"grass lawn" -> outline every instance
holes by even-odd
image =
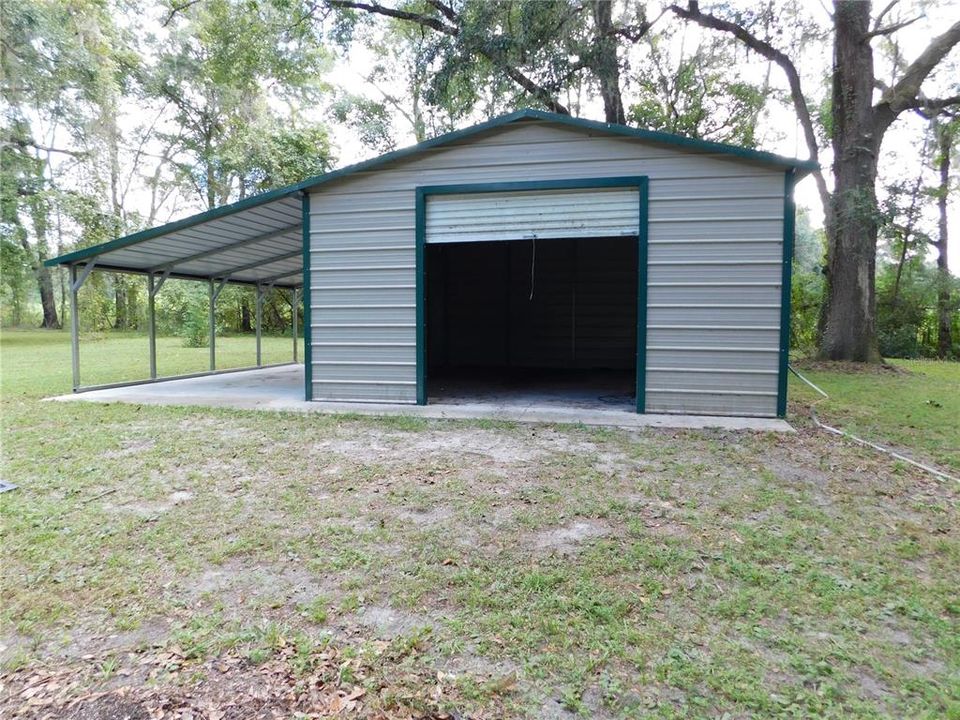
[[[815,403],[822,421],[887,446],[902,449],[918,459],[936,462],[949,471],[960,471],[960,363],[928,360],[891,360],[889,369],[867,372],[853,372],[843,365],[817,364],[800,368],[801,373],[828,393],[829,399],[825,400],[795,377],[791,376],[790,396],[803,404]]]
[[[39,402],[39,397],[69,388],[69,343],[64,333],[11,333],[1,335],[3,476],[21,489],[0,495],[2,717],[18,709],[65,718],[141,716],[191,707],[196,718],[295,716],[297,711],[356,717],[714,718],[719,717],[960,718],[960,488],[799,423],[797,434],[609,430],[585,427],[391,419],[145,406]],[[957,435],[948,400],[912,422],[931,425],[922,440],[900,428],[891,397],[924,400],[940,382],[921,372],[884,376],[881,390],[859,387],[873,378],[810,372],[835,398],[821,412],[826,418],[946,464]],[[131,338],[100,341],[103,377],[137,372]],[[880,392],[892,407],[873,418],[861,410],[860,401]],[[799,418],[805,396],[795,391],[793,408]]]
[[[4,329],[0,335],[3,351],[0,355],[0,391],[8,399],[14,396],[42,397],[70,392],[72,385],[71,354],[69,333],[60,331],[29,331]],[[82,334],[80,346],[81,381],[84,386],[145,379],[149,377],[149,353],[147,336],[137,333],[121,333],[101,334]],[[158,376],[175,375],[209,370],[209,347],[187,348],[180,337],[157,337]],[[216,338],[217,369],[256,366],[256,345],[254,335]],[[264,336],[262,340],[262,363],[268,364],[292,361],[293,350],[291,338]],[[298,355],[302,362],[302,338]]]

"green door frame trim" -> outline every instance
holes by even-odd
[[[416,221],[416,401],[419,406],[427,404],[426,349],[426,270],[425,263],[426,201],[429,196],[440,195],[575,189],[618,188],[635,188],[639,195],[637,310],[636,413],[645,413],[645,391],[646,369],[648,220],[649,177],[645,176],[608,177],[538,181],[504,182],[423,186],[416,187],[415,217]]]
[[[310,193],[304,190],[301,194],[302,228],[303,285],[302,285],[304,337],[304,399],[310,402],[313,398],[312,387],[312,348],[310,259],[311,255],[310,242]]]
[[[792,261],[794,252],[795,230],[795,213],[794,188],[796,180],[796,171],[792,169],[785,171],[784,182],[784,199],[782,263],[780,311],[780,335],[777,404],[777,416],[782,418],[786,417],[791,316]]]

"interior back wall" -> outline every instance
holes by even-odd
[[[451,367],[579,368],[633,369],[636,361],[637,238],[631,237],[529,240],[432,245],[427,247],[427,337],[428,363],[432,368]]]

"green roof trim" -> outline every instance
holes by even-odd
[[[126,247],[294,195],[300,192],[361,172],[375,169],[478,134],[524,120],[536,120],[555,123],[587,131],[636,139],[683,148],[689,150],[729,156],[743,160],[797,171],[800,176],[818,169],[819,165],[813,161],[796,159],[733,145],[689,138],[664,132],[645,130],[622,125],[589,120],[535,109],[523,109],[395,151],[324,174],[308,178],[298,183],[266,192],[176,221],[47,260],[44,264],[50,266],[75,263],[97,255]]]

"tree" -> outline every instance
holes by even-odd
[[[81,50],[70,36],[71,20],[68,13],[54,4],[45,2],[30,3],[15,1],[0,5],[0,24],[4,29],[3,43],[0,47],[0,71],[2,75],[3,123],[0,129],[0,188],[2,192],[2,220],[8,236],[15,238],[28,255],[38,287],[43,313],[42,326],[48,328],[60,327],[50,271],[42,264],[49,256],[48,236],[50,203],[43,153],[49,154],[59,150],[35,137],[29,117],[37,116],[49,127],[55,127],[74,112],[69,98],[60,98],[61,90],[79,78],[78,58]]]
[[[893,284],[888,301],[892,311],[898,303],[901,280],[907,263],[913,256],[922,254],[929,237],[926,231],[923,214],[925,203],[929,198],[928,189],[924,183],[925,173],[930,160],[929,151],[929,133],[925,133],[923,143],[917,154],[922,165],[914,178],[902,177],[902,168],[898,168],[895,181],[886,184],[884,198],[880,205],[880,238],[889,244],[891,256],[895,258],[895,271]]]
[[[1,60],[4,77],[3,161],[0,168],[4,192],[4,219],[30,257],[38,285],[45,327],[60,326],[52,273],[42,262],[52,254],[64,251],[64,220],[72,225],[69,230],[82,244],[94,235],[83,221],[92,219],[94,226],[109,225],[107,237],[119,236],[126,225],[118,109],[122,88],[138,58],[131,53],[126,32],[116,28],[108,4],[83,0],[68,4],[44,0],[28,3],[15,0],[2,6],[5,34]],[[128,326],[128,278],[118,278],[111,284],[116,290],[117,326]],[[94,206],[95,212],[69,218],[65,207]],[[83,197],[91,203],[72,203]]]
[[[876,187],[881,146],[886,131],[902,113],[914,109],[936,110],[960,103],[960,95],[931,99],[922,92],[924,82],[960,41],[960,20],[932,39],[924,50],[902,69],[894,83],[885,86],[875,74],[872,39],[888,37],[917,19],[887,20],[897,1],[891,2],[871,21],[871,3],[859,0],[836,0],[833,17],[833,69],[827,131],[833,148],[833,189],[831,193],[821,171],[814,174],[827,216],[826,228],[828,237],[826,292],[820,320],[820,356],[827,359],[872,362],[881,360],[877,343],[875,278],[878,229],[878,209]],[[680,18],[733,37],[758,54],[777,64],[786,75],[794,108],[801,125],[811,159],[818,161],[820,153],[818,135],[795,62],[770,40],[755,32],[749,21],[703,12],[695,0],[685,6],[671,5],[670,10]],[[882,87],[878,100],[874,102],[874,88]]]
[[[2,293],[2,305],[9,313],[9,323],[14,326],[20,325],[23,321],[23,314],[27,299],[27,292],[30,263],[30,258],[19,243],[0,235],[0,278]]]
[[[938,358],[945,359],[953,353],[952,327],[951,316],[955,309],[951,300],[951,277],[947,263],[948,257],[948,218],[947,209],[950,186],[950,173],[952,157],[960,134],[960,118],[952,117],[946,122],[934,120],[933,131],[936,141],[936,154],[935,161],[939,181],[935,193],[938,211],[938,231],[936,240],[930,240],[937,253],[937,278]]]
[[[435,34],[415,24],[400,20],[388,20],[382,23],[349,23],[349,32],[335,37],[345,54],[349,54],[358,44],[362,44],[376,60],[363,76],[365,84],[373,90],[373,97],[362,95],[352,88],[341,93],[331,108],[331,115],[340,124],[352,128],[364,145],[379,153],[389,152],[397,148],[394,115],[404,122],[417,143],[455,128],[453,118],[459,111],[456,103],[446,103],[447,95],[432,90],[433,79],[437,76],[437,55],[442,43],[438,43]]]
[[[236,0],[212,0],[202,3],[171,4],[166,23],[169,33],[156,49],[158,58],[154,67],[144,69],[141,79],[148,97],[161,100],[173,107],[177,132],[167,137],[176,144],[172,153],[181,183],[211,208],[263,188],[264,183],[278,179],[279,169],[272,151],[283,151],[285,161],[297,160],[296,168],[309,175],[325,171],[333,161],[324,129],[301,119],[295,108],[316,103],[326,88],[321,79],[330,59],[305,18],[310,11],[299,2],[249,3]],[[282,102],[292,109],[283,117],[273,108]],[[291,150],[301,151],[296,159]]]
[[[663,27],[659,32],[645,37],[648,54],[645,61],[627,75],[637,100],[628,104],[627,121],[638,126],[696,138],[728,142],[755,148],[758,119],[765,107],[770,90],[768,81],[759,87],[742,79],[734,47],[719,37],[704,37],[690,51],[687,37],[677,38],[677,31]]]
[[[448,102],[458,98],[461,115],[473,110],[482,89],[496,85],[505,92],[491,94],[497,99],[511,89],[528,103],[530,99],[547,110],[571,115],[570,105],[561,96],[584,73],[602,100],[606,122],[625,123],[626,114],[622,97],[622,72],[625,64],[620,52],[621,43],[635,44],[644,37],[656,21],[647,19],[643,5],[631,5],[618,17],[614,17],[614,4],[608,0],[577,2],[570,0],[542,0],[538,2],[489,2],[485,0],[413,0],[392,8],[375,1],[326,0],[326,7],[339,12],[347,23],[356,21],[356,13],[377,15],[410,23],[435,35],[434,54],[440,61],[431,83],[433,95],[442,95]]]
[[[796,220],[796,241],[794,247],[794,257],[792,266],[790,343],[791,349],[798,349],[808,353],[815,349],[817,317],[823,292],[823,275],[822,270],[825,248],[825,244],[822,230],[813,228],[810,221],[810,212],[804,208],[798,208]]]

